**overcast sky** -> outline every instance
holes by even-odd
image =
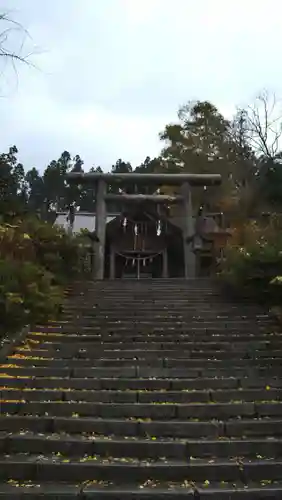
[[[229,115],[236,105],[251,101],[257,92],[266,87],[282,97],[282,71],[281,58],[282,36],[282,0],[52,0],[0,0],[0,11],[7,11],[27,28],[33,39],[22,49],[28,51],[33,44],[37,46],[37,55],[32,58],[41,71],[18,66],[18,79],[10,67],[3,68],[0,77],[0,151],[4,153],[13,143],[17,146],[26,169],[35,166],[41,170],[64,150],[81,155],[87,169],[94,164],[107,169],[119,158],[138,164],[148,155],[153,157],[159,153],[162,146],[157,136],[165,124],[176,120],[178,106],[192,99],[210,100]],[[15,48],[21,42],[16,33],[11,42]]]

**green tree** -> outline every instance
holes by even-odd
[[[58,210],[64,210],[68,208],[69,200],[67,194],[69,189],[65,181],[66,175],[71,169],[73,165],[70,153],[68,151],[64,151],[58,160],[54,160],[49,164],[44,172],[43,177],[44,184],[45,198],[46,207],[48,212],[53,209]]]
[[[222,181],[221,187],[204,189],[198,188],[193,190],[195,206],[204,205],[210,210],[228,210],[239,202],[242,188],[248,184],[246,180],[253,176],[255,166],[254,157],[245,137],[240,129],[240,120],[235,121],[226,120],[216,107],[208,101],[201,102],[197,101],[180,108],[178,115],[179,123],[167,125],[164,131],[160,135],[161,139],[166,142],[166,146],[162,151],[164,170],[169,172],[208,173],[221,173]]]
[[[23,172],[23,168],[21,164],[18,164],[17,157],[18,150],[15,145],[9,149],[9,152],[0,155],[0,212],[3,217],[12,217],[20,213],[24,210],[25,196],[20,196],[23,195],[24,183],[24,179],[22,176]]]
[[[269,158],[265,158],[261,160],[260,164],[260,168],[258,180],[258,193],[264,201],[264,207],[266,211],[273,211],[273,210],[281,212],[282,206],[282,174],[281,153],[276,155],[273,159]]]
[[[28,197],[28,202],[27,202],[29,210],[34,213],[42,212],[44,206],[45,198],[44,182],[42,177],[36,168],[33,168],[26,173],[25,180],[27,185]]]
[[[14,167],[13,171],[13,175],[15,179],[15,182],[17,186],[17,196],[19,204],[25,207],[27,206],[28,194],[28,187],[26,181],[25,175],[25,171],[23,166],[21,163],[17,163]]]
[[[112,164],[112,173],[131,173],[133,170],[131,165],[130,162],[124,162],[124,161],[120,159],[119,158],[113,166]]]

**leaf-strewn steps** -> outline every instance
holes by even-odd
[[[67,295],[62,320],[33,328],[0,367],[0,499],[99,499],[120,500],[177,499],[248,500],[282,499],[282,335],[266,312],[251,304],[229,303],[211,282],[203,280],[147,280],[143,282],[132,281],[79,284]]]

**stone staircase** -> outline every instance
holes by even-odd
[[[282,499],[282,337],[270,318],[254,305],[233,303],[223,298],[211,282],[204,280],[156,280],[132,281],[121,281],[78,284],[65,301],[63,320],[29,332],[0,367],[1,405],[0,428],[0,499],[42,499],[175,500],[179,499],[216,500]]]

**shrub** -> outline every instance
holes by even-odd
[[[12,331],[27,324],[34,324],[39,322],[43,322],[56,317],[59,311],[63,298],[62,290],[58,287],[52,285],[52,275],[43,268],[30,262],[22,262],[11,259],[0,260],[0,306],[1,324],[2,334],[6,331]]]
[[[282,235],[280,231],[270,226],[266,227],[261,227],[253,223],[248,226],[246,233],[246,238],[244,246],[237,245],[231,240],[226,250],[226,256],[222,271],[222,275],[224,282],[242,294],[246,294],[255,298],[258,300],[274,302],[278,300],[277,289],[271,283],[275,276],[282,274]]]
[[[37,262],[53,274],[54,282],[61,284],[66,284],[69,280],[77,275],[79,271],[80,253],[78,242],[76,238],[66,233],[63,229],[35,219],[31,219],[21,223],[21,231],[29,235],[32,240]]]
[[[78,275],[81,249],[77,238],[70,236],[61,229],[35,219],[13,221],[13,224],[7,224],[0,226],[0,316],[1,320],[0,333],[2,334],[19,329],[25,325],[45,322],[49,319],[54,319],[59,313],[63,299],[63,286]]]

